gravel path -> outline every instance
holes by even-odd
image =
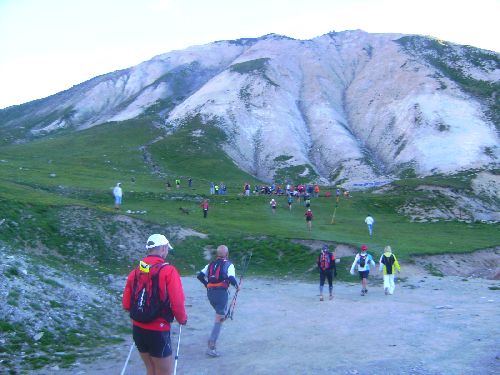
[[[212,358],[205,356],[206,343],[214,316],[201,284],[194,278],[183,278],[186,293],[189,321],[182,333],[181,347],[177,375],[262,375],[309,374],[313,375],[334,374],[406,374],[431,375],[452,374],[500,374],[500,304],[499,291],[488,288],[499,285],[499,281],[480,279],[465,279],[453,276],[440,278],[413,271],[411,276],[398,284],[394,296],[384,296],[382,285],[371,285],[367,297],[359,296],[360,287],[354,283],[340,283],[335,286],[335,297],[333,301],[319,302],[317,284],[256,279],[244,281],[233,321],[225,322],[217,345],[222,357]],[[70,371],[60,369],[57,374],[120,374],[130,347],[130,340],[127,344],[113,348],[108,358],[92,364],[81,363]],[[125,374],[129,375],[144,374],[144,369],[135,347]],[[172,337],[173,347],[177,344],[177,326],[175,324]]]

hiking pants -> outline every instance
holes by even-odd
[[[395,289],[395,285],[394,274],[386,274],[388,275],[384,275],[384,289],[387,288],[390,294],[393,294]]]
[[[332,288],[332,271],[331,269],[327,270],[324,270],[324,271],[320,269],[320,287],[324,286],[325,282],[325,277],[328,281],[329,287]]]

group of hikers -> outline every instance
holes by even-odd
[[[185,308],[185,297],[179,273],[176,268],[165,261],[172,246],[167,238],[161,234],[153,234],[147,240],[146,245],[147,255],[140,261],[138,266],[128,275],[122,299],[122,307],[128,311],[132,321],[133,329],[132,333],[134,342],[145,365],[148,375],[171,374],[173,368],[172,345],[170,335],[171,323],[175,320],[180,324],[176,360],[177,360],[180,341],[181,326],[187,323],[188,318]],[[206,354],[211,357],[218,357],[217,343],[223,323],[230,315],[228,309],[229,294],[228,290],[232,285],[235,290],[232,305],[233,313],[237,296],[240,289],[242,277],[237,282],[235,265],[229,260],[229,248],[225,245],[219,245],[216,250],[216,258],[207,264],[198,272],[197,277],[206,289],[207,298],[215,313],[215,319],[207,341]],[[319,288],[320,294],[320,301],[324,301],[323,288],[327,280],[329,288],[329,299],[333,300],[333,277],[337,277],[336,257],[325,243],[317,258],[320,280]],[[386,295],[393,294],[395,288],[394,273],[400,270],[400,266],[390,246],[386,246],[379,260],[379,269],[384,275],[384,291]],[[357,270],[362,285],[361,296],[368,294],[367,281],[371,266],[376,267],[375,262],[366,245],[362,245],[355,257],[350,269],[352,275]]]
[[[132,334],[134,342],[145,365],[148,375],[156,375],[171,374],[173,365],[170,332],[171,324],[175,319],[181,326],[187,323],[188,318],[185,308],[185,298],[180,276],[176,268],[165,261],[172,247],[168,239],[163,234],[153,234],[148,238],[146,245],[147,255],[140,261],[138,266],[128,275],[122,299],[122,307],[128,311],[132,321],[133,329]],[[216,259],[208,264],[198,273],[197,277],[207,290],[207,297],[215,312],[215,320],[207,344],[207,355],[214,357],[220,356],[216,347],[222,324],[227,317],[228,289],[231,284],[236,290],[235,297],[239,291],[239,284],[236,278],[236,271],[234,266],[228,258],[229,252],[228,247],[224,245],[219,245],[216,251]]]

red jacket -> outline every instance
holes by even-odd
[[[168,294],[170,304],[174,317],[179,323],[184,324],[187,320],[187,316],[184,305],[185,299],[180,276],[177,270],[172,266],[168,266],[161,269],[159,276],[160,298],[164,300],[166,291]],[[160,317],[149,323],[143,323],[132,320],[133,324],[144,329],[158,331],[170,331],[170,323],[162,317]],[[133,287],[135,270],[133,270],[128,276],[122,299],[122,306],[127,312],[130,308],[130,301]],[[164,259],[159,256],[153,255],[149,255],[142,260],[148,264],[165,263]]]

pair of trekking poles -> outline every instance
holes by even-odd
[[[242,271],[239,282],[239,286],[241,286],[242,281],[245,274],[247,270],[252,256],[252,252],[250,252],[249,257],[245,256],[242,260]],[[176,375],[177,368],[179,356],[179,352],[181,339],[182,329],[182,325],[179,325],[179,334],[176,352],[174,364],[174,370],[173,375]],[[237,299],[238,290],[233,297],[232,301],[224,319],[225,321],[229,317],[232,321]],[[124,375],[135,343],[132,343],[127,358],[120,375]]]
[[[229,306],[229,308],[225,315],[224,320],[227,320],[229,317],[232,321],[233,319],[234,312],[236,305],[239,290],[237,290],[234,295],[232,300]],[[242,282],[244,275],[245,275],[249,265],[251,258],[253,254],[251,251],[250,254],[242,259],[242,271],[239,282],[238,287],[241,287]]]
[[[179,351],[181,339],[182,329],[182,325],[179,324],[179,334],[176,352],[174,366],[174,370],[173,375],[176,375],[178,361],[179,355]],[[134,347],[134,343],[132,343],[125,363],[120,374],[120,375],[124,375],[129,361],[131,356],[132,351]]]

